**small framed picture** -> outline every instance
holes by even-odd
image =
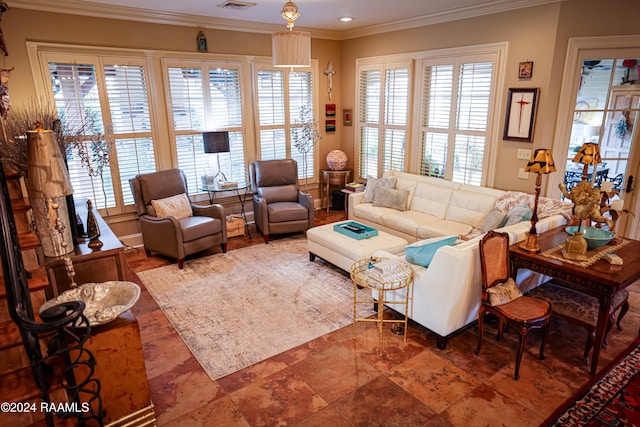
[[[533,61],[528,61],[526,62],[520,62],[519,65],[519,78],[522,79],[531,78],[532,76]]]
[[[352,109],[343,109],[343,125],[346,126],[352,126],[352,113],[353,115]]]
[[[325,131],[328,132],[334,132],[336,129],[335,120],[331,119],[333,120],[326,120],[325,123]]]
[[[517,89],[511,88],[509,90],[503,139],[517,141],[532,142],[537,99],[539,90],[538,88]]]
[[[332,117],[336,116],[336,105],[334,104],[326,104],[325,107],[325,113],[327,117]]]

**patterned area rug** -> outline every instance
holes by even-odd
[[[640,337],[633,344],[595,378],[544,422],[544,426],[640,426]]]
[[[307,342],[353,322],[353,283],[344,272],[328,264],[309,261],[306,239],[302,236],[271,241],[268,245],[262,244],[188,261],[180,271],[175,264],[137,273],[139,277],[212,381]],[[358,317],[367,317],[373,314],[373,304],[358,304]],[[358,291],[359,299],[371,298],[370,293],[363,289]]]

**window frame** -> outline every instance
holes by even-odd
[[[284,106],[284,120],[285,148],[287,157],[292,157],[291,152],[296,149],[292,146],[291,129],[296,126],[295,121],[299,119],[299,116],[292,117],[289,106],[289,97],[286,92],[288,85],[290,68],[284,68],[274,67],[269,58],[255,59],[251,64],[252,71],[253,115],[255,122],[255,156],[257,160],[261,160],[261,155],[260,132],[264,129],[279,129],[278,125],[269,125],[261,126],[260,119],[258,85],[258,74],[261,70],[284,72],[285,95]],[[317,59],[312,59],[310,67],[306,67],[295,69],[292,72],[301,71],[311,73],[311,82],[312,86],[311,91],[313,113],[312,118],[317,119],[319,124],[324,114],[320,111],[319,94],[319,77],[318,73],[319,67]],[[299,172],[299,186],[306,182],[316,184],[319,182],[319,144],[315,144],[312,151],[313,159],[313,164],[307,164],[307,168],[313,174],[306,179]],[[302,166],[299,164],[297,169],[301,170]]]
[[[111,160],[109,166],[113,188],[115,206],[99,210],[109,216],[135,212],[135,204],[124,204],[123,185],[120,175],[120,170],[117,160],[116,141],[133,138],[150,138],[154,148],[154,168],[158,170],[158,152],[157,148],[158,134],[158,122],[154,106],[154,100],[152,64],[149,57],[132,50],[99,48],[91,49],[70,45],[63,45],[27,42],[27,47],[31,63],[33,64],[32,71],[38,98],[54,105],[54,94],[51,87],[49,67],[50,62],[77,64],[91,64],[95,67],[96,85],[99,92],[99,99],[101,119],[105,129],[113,125],[103,66],[111,64],[134,66],[139,66],[144,69],[149,115],[151,130],[147,132],[124,132],[110,135],[110,141],[113,145],[110,156]],[[99,199],[100,195],[95,195]]]
[[[413,61],[412,92],[418,90],[422,91],[422,83],[424,79],[422,61],[443,61],[447,58],[470,57],[493,54],[495,69],[492,85],[492,99],[489,108],[488,124],[486,133],[488,144],[485,148],[482,185],[493,186],[497,161],[497,153],[503,138],[500,134],[504,97],[500,95],[505,92],[506,61],[508,49],[508,42],[500,42],[479,45],[400,54],[361,58],[356,59],[355,83],[356,93],[355,105],[358,111],[354,111],[354,117],[360,118],[360,72],[362,68],[374,64],[391,63],[403,61]],[[412,97],[411,103],[408,107],[410,117],[408,135],[405,151],[405,172],[420,174],[421,150],[421,115],[422,95]],[[360,172],[360,147],[359,132],[361,128],[355,125],[354,141],[357,153],[355,169]]]

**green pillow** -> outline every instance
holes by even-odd
[[[452,245],[457,241],[458,237],[456,234],[452,236],[440,237],[418,241],[405,247],[405,257],[410,263],[428,267],[437,249],[443,246],[448,246]]]

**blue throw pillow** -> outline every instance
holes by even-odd
[[[428,267],[437,249],[443,246],[449,246],[454,244],[457,240],[459,236],[455,235],[454,236],[450,236],[427,239],[419,241],[409,245],[405,249],[405,257],[410,263]]]

